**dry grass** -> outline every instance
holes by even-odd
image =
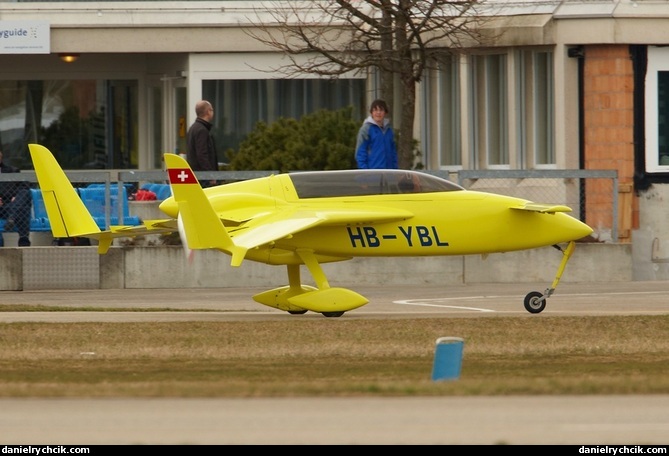
[[[474,318],[378,320],[315,319],[272,322],[89,323],[13,323],[0,325],[0,397],[90,396],[195,397],[410,395],[611,394],[669,393],[669,316],[617,316],[605,317]],[[461,377],[458,381],[432,382],[431,375],[436,338],[445,336],[463,337],[465,344]]]

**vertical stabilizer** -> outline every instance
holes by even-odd
[[[51,152],[43,146],[35,144],[29,144],[29,148],[40,189],[42,193],[46,211],[49,219],[53,236],[62,238],[83,236],[101,232],[99,228],[71,183]]]
[[[213,207],[186,160],[176,154],[165,154],[164,156],[173,196],[178,206],[179,214],[189,249],[217,249],[229,253],[232,257],[232,266],[240,266],[247,249],[235,245]]]

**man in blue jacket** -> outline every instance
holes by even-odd
[[[398,169],[398,155],[394,136],[394,132],[389,121],[386,117],[389,111],[387,104],[384,100],[378,99],[373,101],[370,107],[370,114],[365,120],[358,133],[355,156],[358,168],[361,169]]]

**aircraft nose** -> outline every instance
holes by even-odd
[[[175,197],[170,196],[164,200],[160,203],[159,208],[162,212],[171,217],[176,218],[178,213],[178,206],[174,198]]]
[[[570,239],[565,240],[577,240],[585,237],[593,233],[595,231],[590,226],[583,222],[570,215],[564,214],[559,214],[565,217],[564,224],[566,229],[569,233]]]

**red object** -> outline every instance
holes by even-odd
[[[147,190],[142,189],[138,190],[135,196],[135,200],[138,201],[150,201],[157,200],[157,196],[154,192]]]

